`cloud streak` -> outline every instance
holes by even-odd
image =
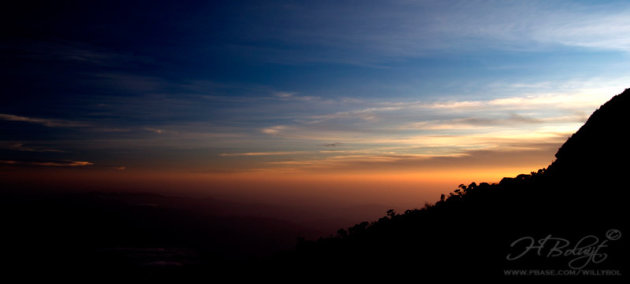
[[[456,170],[467,170],[474,171],[471,166],[478,170],[491,168],[495,169],[521,167],[529,167],[533,170],[544,167],[551,163],[553,155],[558,148],[560,144],[543,142],[544,143],[524,143],[512,144],[513,148],[507,149],[466,150],[457,153],[443,154],[362,154],[358,153],[334,155],[319,159],[312,159],[277,161],[271,161],[267,163],[269,166],[304,172],[342,172],[346,173],[357,172],[392,172],[405,173],[410,171],[425,172]]]
[[[3,148],[12,150],[16,151],[29,152],[47,152],[60,153],[65,152],[61,150],[44,147],[37,146],[33,145],[26,145],[23,143],[19,142],[15,142],[13,143],[0,143],[0,145],[3,145]]]
[[[306,152],[298,151],[294,151],[292,152],[255,152],[233,153],[222,153],[218,155],[221,157],[251,157],[270,156],[277,156],[294,155],[303,154]]]
[[[371,63],[377,64],[396,58],[424,57],[428,55],[447,51],[472,52],[491,47],[495,50],[514,51],[531,51],[550,50],[560,47],[569,47],[630,52],[630,39],[621,35],[630,33],[630,4],[623,2],[593,4],[570,1],[391,1],[358,6],[350,1],[338,1],[333,9],[323,3],[311,2],[289,5],[270,5],[268,12],[276,15],[277,22],[252,23],[242,29],[253,31],[243,37],[282,43],[286,45],[323,47],[310,52],[310,56],[268,46],[241,46],[244,52],[261,54],[270,60],[284,62],[307,62],[328,61],[366,66]]]
[[[54,119],[35,118],[10,114],[0,113],[0,118],[1,120],[17,122],[23,122],[42,125],[48,127],[85,127],[89,126],[89,124],[73,121]]]
[[[9,165],[22,166],[28,166],[51,167],[80,167],[93,166],[94,164],[93,162],[83,161],[26,161],[4,160],[0,160],[1,164]]]
[[[359,106],[365,107],[354,110],[326,114],[308,115],[295,118],[292,124],[271,126],[259,131],[263,134],[290,139],[370,143],[394,142],[398,136],[399,144],[425,136],[428,140],[431,136],[440,135],[468,136],[481,135],[488,136],[495,135],[499,137],[510,131],[512,137],[520,133],[525,137],[530,137],[534,134],[542,135],[553,134],[549,132],[550,126],[558,130],[554,133],[573,132],[597,106],[606,101],[606,97],[587,92],[570,94],[561,93],[553,94],[533,94],[484,100],[471,100],[436,102],[413,101],[409,102],[392,102],[384,101],[367,103],[362,101],[345,105],[346,107]],[[311,104],[313,109],[325,110],[327,105]],[[449,132],[455,130],[467,131],[465,133]]]

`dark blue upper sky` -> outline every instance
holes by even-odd
[[[234,167],[265,167],[273,163],[297,161],[320,162],[332,158],[321,150],[321,144],[346,145],[346,151],[367,157],[384,154],[451,154],[474,149],[503,147],[497,139],[535,133],[538,140],[555,133],[569,133],[603,100],[627,87],[630,44],[630,4],[623,1],[187,1],[22,1],[5,5],[1,13],[1,38],[0,159],[6,164],[85,161],[109,167],[154,165],[156,160],[175,167],[211,170]],[[261,159],[240,164],[232,158],[240,154],[257,153],[256,157],[283,157],[272,161]],[[473,136],[470,143],[438,142],[431,137],[447,135],[458,141]]]

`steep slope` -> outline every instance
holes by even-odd
[[[589,172],[598,174],[593,178],[600,178],[622,173],[626,170],[630,151],[630,147],[628,143],[628,134],[630,127],[630,89],[626,89],[623,93],[616,96],[593,113],[588,120],[558,151],[556,155],[556,160],[548,169],[563,175],[574,175]]]

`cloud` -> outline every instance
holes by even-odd
[[[92,130],[96,131],[108,133],[124,133],[132,131],[132,129],[128,128],[122,128],[108,127],[104,127],[102,128],[95,128]]]
[[[322,146],[327,147],[337,147],[343,145],[343,143],[337,142],[334,143],[322,144]]]
[[[444,130],[470,130],[483,128],[504,127],[511,127],[515,128],[521,125],[530,124],[540,125],[544,124],[561,123],[572,123],[585,122],[587,117],[583,115],[558,116],[545,118],[537,118],[520,115],[515,113],[511,113],[506,116],[490,118],[474,117],[443,120],[431,120],[412,123],[401,127],[401,129]]]
[[[9,143],[4,143],[0,144],[2,148],[8,149],[16,151],[29,152],[53,152],[60,153],[65,151],[49,148],[32,145],[25,145],[24,143],[18,142],[11,142]]]
[[[350,111],[346,111],[329,114],[317,115],[311,116],[310,119],[312,119],[311,123],[316,123],[329,120],[348,118],[356,118],[361,119],[367,121],[371,121],[375,120],[377,116],[374,114],[381,112],[385,112],[398,111],[407,107],[401,106],[383,106],[381,107],[371,107]]]
[[[63,161],[59,162],[31,162],[32,165],[42,166],[59,167],[78,167],[89,166],[94,165],[94,163],[86,161]]]
[[[522,143],[512,144],[512,148],[498,149],[468,150],[447,154],[340,154],[318,159],[310,159],[279,161],[273,161],[266,163],[270,166],[308,172],[357,172],[374,171],[385,172],[390,171],[401,172],[416,171],[420,173],[428,171],[441,171],[470,169],[472,165],[475,169],[494,168],[529,167],[533,170],[549,165],[553,159],[553,155],[557,150],[560,143]]]
[[[261,129],[261,132],[265,134],[273,135],[277,135],[281,133],[281,131],[286,130],[287,128],[286,126],[278,125],[279,126],[274,126]]]
[[[270,156],[289,155],[293,155],[302,154],[306,152],[298,151],[294,151],[292,152],[255,152],[235,153],[223,153],[219,154],[219,156],[224,157],[249,157],[266,156]]]
[[[571,94],[563,93],[553,93],[549,94],[530,95],[515,97],[498,98],[486,102],[486,106],[494,106],[509,109],[523,109],[547,106],[547,107],[552,106],[558,108],[571,108],[590,107],[603,103],[601,102],[607,98],[594,95],[591,93],[575,93]]]
[[[483,106],[483,102],[479,101],[451,101],[449,102],[438,102],[430,104],[424,105],[420,105],[420,107],[423,107],[437,109],[464,109],[477,108]]]
[[[300,96],[296,95],[299,93],[295,92],[274,92],[273,95],[274,97],[284,101],[290,101],[288,100],[297,101],[304,101],[308,102],[311,101],[318,100],[321,98],[314,96]]]
[[[276,92],[273,94],[275,97],[282,98],[291,98],[296,94],[293,92]]]
[[[73,42],[65,40],[62,42],[56,41],[34,40],[20,40],[10,44],[15,48],[11,50],[16,52],[15,56],[48,61],[52,59],[55,60],[73,62],[92,65],[99,67],[123,67],[136,66],[140,64],[152,64],[156,61],[148,57],[139,55],[135,53],[120,53],[87,44],[83,42]]]
[[[610,94],[598,89],[576,89],[554,93],[528,93],[487,99],[439,100],[339,100],[334,109],[349,109],[344,111],[330,111],[330,104],[319,102],[309,104],[310,110],[319,114],[300,113],[281,124],[260,129],[259,133],[271,136],[252,136],[257,138],[240,146],[249,147],[252,151],[232,154],[231,156],[250,156],[257,162],[243,167],[266,167],[310,171],[337,169],[341,171],[350,171],[370,168],[403,169],[423,168],[426,163],[439,161],[446,166],[446,161],[475,162],[482,157],[507,165],[510,159],[500,160],[502,155],[512,157],[514,164],[519,159],[535,167],[542,167],[549,163],[555,151],[571,133],[575,132],[593,110],[607,100]],[[267,143],[278,145],[289,145],[298,151],[273,153],[253,150]],[[334,149],[342,144],[329,141],[343,141],[347,146],[342,149]],[[329,148],[325,151],[314,149],[313,145]],[[365,115],[374,116],[371,120],[363,119]]]
[[[48,127],[86,127],[90,125],[80,122],[64,120],[54,119],[49,119],[37,118],[7,114],[0,113],[0,119],[7,121],[24,122],[42,125]]]
[[[535,30],[532,31],[531,35],[534,40],[552,42],[556,42],[563,45],[600,49],[615,49],[630,52],[630,39],[619,35],[630,33],[630,8],[626,5],[613,10],[597,10],[586,13],[563,13],[558,15],[556,20],[546,25],[537,26]]]
[[[499,49],[516,50],[529,50],[552,49],[558,46],[567,46],[591,48],[597,49],[630,51],[630,39],[618,35],[630,33],[630,6],[626,3],[594,3],[534,1],[486,1],[482,3],[466,1],[459,1],[454,5],[439,5],[432,11],[439,13],[440,18],[445,20],[438,22],[432,22],[423,32],[437,35],[437,40],[446,42],[470,39],[470,43],[473,47],[478,44],[489,45]]]
[[[152,132],[158,134],[163,134],[164,132],[164,130],[162,129],[153,128],[147,127],[148,128],[143,128],[147,131]]]
[[[36,166],[47,167],[80,167],[91,166],[95,164],[93,162],[83,161],[24,161],[4,160],[0,160],[0,163],[10,165]]]
[[[334,10],[324,3],[295,3],[291,5],[270,5],[266,7],[279,21],[258,23],[254,21],[245,29],[253,32],[241,34],[246,39],[257,38],[256,43],[267,41],[283,43],[282,48],[270,45],[239,45],[243,52],[259,54],[267,60],[289,63],[298,62],[333,62],[366,66],[375,65],[398,58],[422,57],[437,52],[482,50],[489,47],[493,50],[522,51],[556,50],[565,46],[601,50],[610,50],[630,52],[630,37],[619,36],[630,33],[630,4],[617,1],[613,3],[562,1],[390,1],[359,6],[350,1],[336,1]],[[314,46],[318,48],[308,53],[292,51],[285,46]]]
[[[262,128],[261,133],[293,141],[340,141],[351,142],[355,145],[389,143],[393,145],[424,144],[424,141],[442,141],[442,138],[436,139],[436,135],[449,135],[462,141],[443,141],[460,145],[464,141],[476,140],[475,136],[486,137],[520,136],[527,137],[555,135],[559,133],[563,135],[575,131],[583,123],[590,113],[609,98],[608,90],[573,88],[565,92],[547,93],[527,93],[523,95],[475,100],[417,101],[368,101],[364,100],[352,101],[344,100],[337,103],[335,108],[350,109],[328,113],[330,106],[326,103],[309,103],[310,110],[319,114],[297,114],[285,124]]]

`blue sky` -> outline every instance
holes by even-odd
[[[274,169],[315,171],[368,169],[419,169],[441,163],[439,159],[481,157],[500,166],[514,163],[491,158],[511,153],[513,160],[526,156],[546,157],[601,104],[630,85],[630,3],[624,1],[194,1],[183,3],[164,1],[93,1],[78,3],[13,4],[2,12],[1,71],[3,91],[0,100],[0,159],[5,167],[23,166],[88,167],[122,170],[158,168],[172,170],[217,172]]]

